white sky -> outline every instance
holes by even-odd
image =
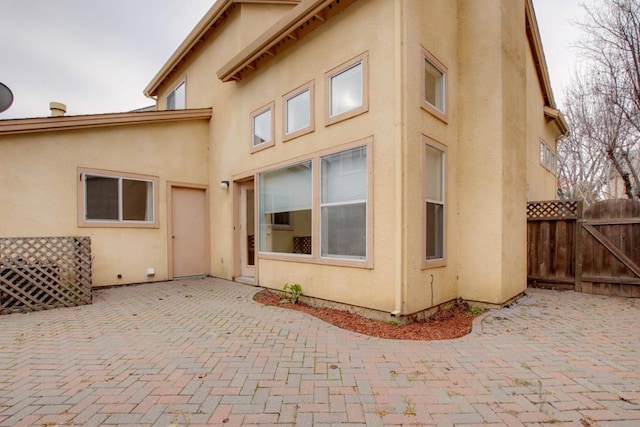
[[[0,119],[49,116],[49,101],[61,102],[67,105],[67,114],[72,115],[128,111],[154,104],[141,93],[152,78],[209,8],[214,4],[216,0],[0,0],[0,81],[11,88],[15,98],[12,107],[0,115]],[[571,46],[579,38],[579,31],[570,23],[583,15],[577,0],[534,0],[535,7],[557,105],[562,106],[562,88],[567,82],[575,60],[575,52]]]

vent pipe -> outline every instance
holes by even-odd
[[[67,109],[65,104],[58,102],[51,102],[50,101],[49,106],[51,113],[51,117],[60,117],[65,115]]]

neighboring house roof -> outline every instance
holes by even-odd
[[[189,54],[196,49],[201,42],[207,37],[209,33],[218,27],[238,4],[244,3],[265,4],[285,4],[294,5],[298,4],[301,0],[217,0],[213,7],[207,12],[173,54],[158,72],[147,86],[142,93],[149,97],[156,96],[159,87],[167,78],[171,77],[180,64],[184,62]]]
[[[87,115],[48,117],[19,119],[0,120],[0,136],[25,133],[34,133],[65,130],[105,127],[111,127],[124,125],[182,121],[204,119],[209,120],[212,115],[212,108],[202,108],[204,109],[173,110],[118,113]]]

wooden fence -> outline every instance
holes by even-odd
[[[530,285],[548,285],[573,289],[584,292],[601,294],[640,297],[640,202],[624,199],[601,201],[583,210],[583,203],[579,201],[557,201],[528,203],[527,211],[528,217],[528,281]]]
[[[31,311],[88,304],[92,302],[91,285],[91,243],[89,237],[37,237],[35,238],[0,238],[0,314]]]

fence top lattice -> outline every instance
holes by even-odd
[[[568,201],[556,201],[534,202],[527,203],[527,219],[576,219],[580,217],[582,213],[582,201],[572,200]]]

